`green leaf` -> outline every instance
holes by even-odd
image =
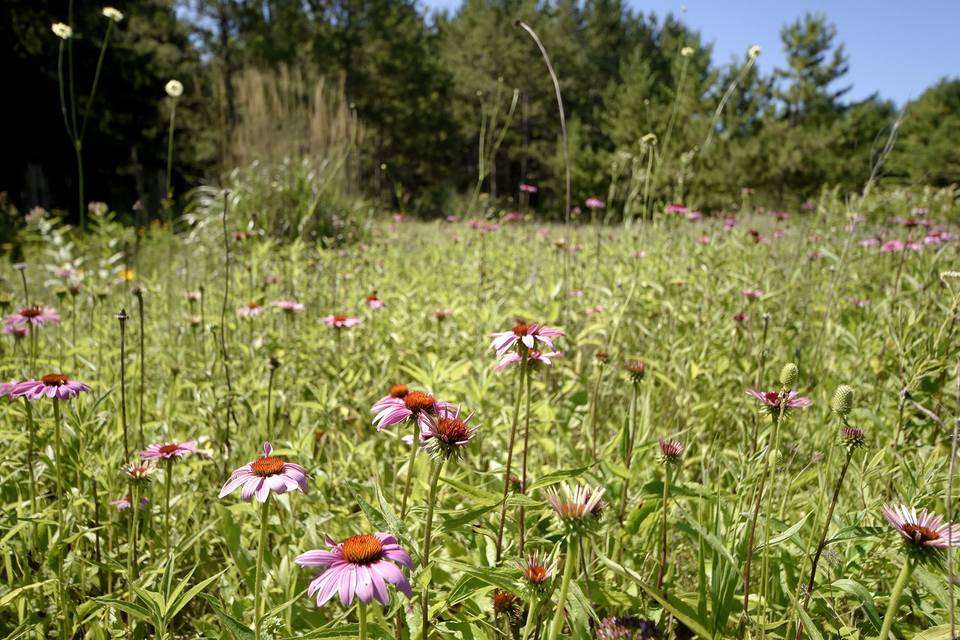
[[[798,616],[803,625],[806,636],[810,638],[810,640],[824,640],[818,629],[806,611],[803,607],[797,607]]]
[[[776,536],[770,539],[769,543],[766,545],[759,545],[758,550],[766,546],[772,547],[784,541],[789,539],[798,532],[812,512],[812,511],[805,514],[795,523]]]
[[[165,612],[165,618],[168,623],[172,621],[177,614],[195,597],[201,592],[210,584],[221,576],[227,570],[224,569],[218,573],[205,579],[190,589],[174,602],[168,605],[168,611]]]
[[[97,602],[105,606],[111,606],[131,615],[143,621],[151,621],[151,612],[144,606],[122,600],[110,598],[97,598]]]
[[[528,492],[532,492],[538,489],[552,485],[571,478],[575,478],[583,475],[591,467],[587,466],[573,469],[561,470],[544,475],[530,485]]]
[[[869,590],[857,581],[845,578],[836,580],[831,586],[847,593],[859,601],[863,607],[870,621],[874,626],[878,633],[882,625],[881,619],[878,611],[873,601],[873,597]]]
[[[235,640],[254,640],[255,636],[254,632],[241,622],[237,620],[224,611],[220,603],[217,599],[210,595],[202,593],[198,596],[209,604],[220,621],[223,628],[229,632]]]

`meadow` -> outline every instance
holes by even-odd
[[[212,193],[176,223],[134,229],[115,222],[105,206],[94,208],[85,235],[54,217],[36,214],[22,235],[22,263],[3,263],[0,412],[3,510],[0,627],[8,638],[667,638],[950,638],[955,612],[952,562],[955,448],[960,382],[957,359],[956,193],[881,190],[851,202],[826,194],[802,210],[771,213],[744,201],[737,212],[703,216],[679,206],[632,224],[542,225],[529,214],[422,223],[400,214],[369,219],[358,242],[332,247],[271,239],[236,195]]]

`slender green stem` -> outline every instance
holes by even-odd
[[[172,99],[168,134],[166,184],[166,188],[165,195],[167,199],[172,199],[172,168],[173,146],[174,134],[175,116],[177,103],[177,99]]]
[[[164,524],[165,550],[168,556],[171,554],[170,533],[170,502],[174,461],[173,459],[169,459],[166,464],[165,493],[165,509]]]
[[[359,623],[359,640],[367,640],[368,636],[367,625],[367,612],[366,605],[361,602],[358,602],[357,612]]]
[[[507,499],[509,492],[513,453],[514,446],[519,418],[520,407],[523,394],[523,384],[528,355],[524,348],[517,378],[517,387],[513,418],[508,443],[508,455],[504,473],[504,483],[503,496],[498,529],[496,548],[496,563],[501,559],[503,535],[506,517]]]
[[[108,19],[107,29],[102,43],[100,52],[91,89],[85,108],[79,135],[79,139],[81,143],[84,138],[88,121],[98,84],[110,36],[111,35],[114,22],[112,19]]]
[[[528,613],[522,635],[522,640],[528,640],[532,633],[533,633],[539,611],[540,600],[538,594],[534,593],[528,607]]]
[[[411,416],[411,422],[413,426],[411,449],[407,467],[407,472],[401,506],[401,520],[406,517],[408,500],[411,490],[416,458],[419,447],[419,436],[420,434],[418,421],[415,416]]]
[[[579,541],[576,536],[570,535],[567,539],[567,554],[559,595],[553,620],[549,632],[548,640],[556,640],[563,626],[565,606],[569,590],[570,583],[574,574],[578,560],[579,546]]]
[[[527,483],[527,471],[529,439],[531,392],[530,388],[531,384],[531,374],[530,367],[524,367],[525,389],[525,406],[524,429],[523,444],[521,458],[521,475],[520,490],[522,494],[526,493]],[[524,550],[525,542],[525,509],[522,504],[519,508],[519,547],[518,554],[522,555]]]
[[[31,506],[33,516],[37,513],[37,494],[36,479],[34,473],[34,457],[36,449],[36,430],[30,401],[24,396],[25,407],[29,436],[29,446],[27,454],[28,462],[28,470],[30,478]]]
[[[433,519],[438,483],[443,464],[443,459],[439,459],[434,464],[431,476],[424,536],[421,555],[421,566],[426,569],[430,561],[431,543]],[[422,629],[421,640],[428,640],[430,624],[429,609],[429,583],[423,589],[421,602],[422,616]]]
[[[903,566],[891,592],[888,605],[884,617],[881,631],[878,637],[879,640],[888,640],[893,626],[893,622],[898,608],[899,601],[915,567],[914,561],[908,559]]]
[[[130,590],[131,599],[133,599],[133,586],[135,582],[136,574],[136,555],[138,520],[138,516],[140,508],[139,484],[135,481],[131,481],[131,516],[129,524],[128,539],[127,571],[128,573],[128,587]]]
[[[632,453],[636,431],[636,424],[639,384],[635,383],[633,385],[629,410],[627,442],[624,452],[624,465],[629,472],[631,468],[632,458]],[[628,492],[630,480],[630,474],[628,474],[624,481],[618,513],[618,521],[622,524],[624,520],[626,507],[628,499]]]
[[[668,521],[667,517],[669,497],[670,475],[670,463],[664,463],[664,483],[662,495],[661,547],[660,565],[657,580],[657,588],[662,589],[667,567],[667,558],[668,552],[667,545]]]
[[[263,567],[267,543],[269,497],[262,503],[260,516],[260,531],[255,573],[254,613],[255,619],[254,623],[256,640],[260,640],[262,632],[263,603],[262,602],[262,585]],[[364,608],[360,605],[361,610]]]
[[[58,541],[60,548],[57,553],[57,563],[58,585],[62,617],[59,630],[61,640],[65,640],[68,636],[67,628],[69,624],[70,617],[69,613],[64,572],[64,560],[68,549],[66,541],[66,527],[64,511],[63,469],[64,465],[62,439],[62,419],[59,399],[54,397],[53,402],[55,425],[55,441],[58,523]]]

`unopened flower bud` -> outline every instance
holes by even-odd
[[[853,391],[852,387],[844,384],[837,387],[833,395],[831,402],[831,406],[832,410],[844,418],[852,411]]]
[[[779,380],[784,387],[791,389],[796,385],[798,379],[799,373],[798,367],[793,363],[787,363],[781,370]]]

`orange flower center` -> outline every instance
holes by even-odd
[[[939,539],[941,537],[939,533],[927,527],[915,525],[911,523],[907,523],[902,526],[904,531],[912,539],[918,542],[922,543]]]
[[[150,468],[146,466],[136,466],[129,468],[128,473],[129,477],[136,480],[140,480],[149,476]]]
[[[393,398],[401,399],[405,398],[408,393],[408,389],[406,385],[402,384],[395,384],[390,387],[388,395]]]
[[[44,385],[49,386],[62,386],[68,382],[67,376],[60,374],[49,374],[42,376],[41,381]]]
[[[527,335],[528,331],[531,329],[532,325],[520,323],[516,325],[511,329],[513,333],[518,336],[522,336]]]
[[[42,309],[39,307],[29,307],[20,309],[19,313],[22,317],[29,318],[34,318],[40,316],[42,313]]]
[[[344,315],[334,315],[334,321],[340,323],[345,322],[348,318],[348,316]]]
[[[161,446],[158,450],[162,455],[169,455],[175,453],[180,446],[174,443],[170,443]]]
[[[366,534],[352,536],[348,538],[341,543],[341,547],[344,557],[349,563],[356,564],[370,564],[380,559],[383,552],[383,545],[375,536]]]
[[[548,572],[546,567],[540,564],[532,564],[527,566],[524,572],[525,577],[531,582],[537,584],[543,583],[548,577]]]
[[[280,457],[262,457],[251,463],[251,469],[255,475],[262,477],[267,477],[280,474],[283,470],[285,463]]]
[[[438,421],[436,428],[436,435],[443,441],[450,444],[466,440],[469,435],[469,429],[463,420],[455,418],[443,418]]]
[[[509,592],[501,590],[496,590],[493,595],[493,605],[496,612],[501,613],[505,613],[509,612],[515,608],[517,604],[515,595]]]
[[[256,304],[258,303],[251,302],[246,305],[248,309],[255,309],[260,308],[260,305]]]
[[[432,413],[435,405],[435,401],[433,397],[425,393],[417,391],[413,391],[406,394],[404,398],[404,402],[407,409],[414,413]]]

